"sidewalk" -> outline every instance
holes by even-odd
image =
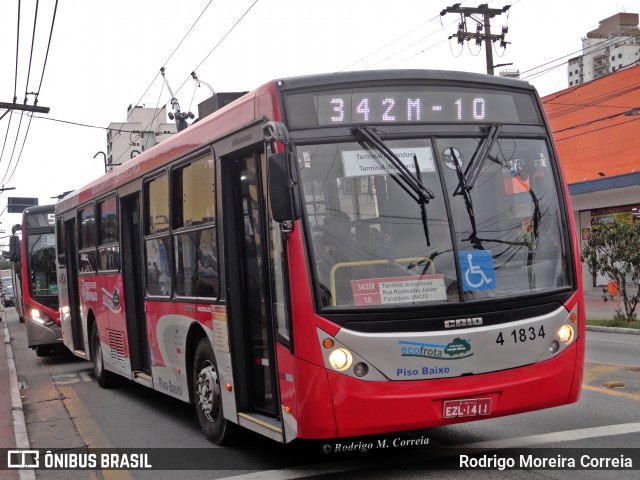
[[[617,309],[624,311],[624,307],[621,300],[609,300],[605,302],[600,291],[598,289],[593,291],[587,291],[584,293],[585,303],[585,309],[587,320],[604,320],[613,319]]]
[[[4,309],[0,307],[0,336],[2,340],[0,348],[0,448],[16,448],[16,440],[20,442],[20,448],[29,448],[24,416],[13,356],[11,348],[9,333],[6,324],[6,318]],[[16,470],[0,470],[0,480],[15,480],[27,478]],[[7,459],[2,459],[2,464],[6,464]],[[31,478],[35,478],[34,474]]]

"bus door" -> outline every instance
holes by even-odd
[[[239,412],[254,412],[270,417],[279,418],[279,401],[276,380],[276,368],[274,348],[274,334],[271,305],[269,278],[269,268],[270,262],[265,225],[266,218],[260,162],[264,155],[252,154],[221,158],[225,220],[225,244],[227,272],[227,295],[234,370],[235,375],[237,408]]]
[[[80,296],[78,286],[78,273],[76,235],[76,217],[64,222],[64,235],[61,237],[64,243],[61,247],[65,253],[66,260],[66,270],[67,274],[66,278],[68,301],[69,315],[71,323],[71,330],[73,350],[78,351],[85,351],[83,340],[84,337],[80,309]],[[66,337],[64,341],[67,346],[70,345]]]
[[[122,260],[123,284],[125,303],[125,310],[131,369],[134,374],[134,379],[141,374],[151,375],[150,361],[144,304],[144,292],[142,274],[142,263],[140,259],[142,255],[141,243],[142,227],[140,215],[140,193],[136,193],[121,198],[120,207],[122,222],[121,251]]]

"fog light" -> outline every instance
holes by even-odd
[[[352,362],[352,357],[351,353],[347,350],[343,348],[339,348],[331,352],[329,359],[330,364],[335,370],[339,371],[343,371],[347,369],[351,366]]]
[[[354,367],[354,372],[355,376],[359,377],[363,377],[364,376],[368,373],[368,366],[364,363],[359,362],[361,363],[357,363]]]
[[[571,325],[567,324],[565,324],[559,329],[558,334],[558,336],[561,342],[566,343],[568,343],[573,339],[574,331]]]
[[[549,351],[553,354],[555,354],[559,349],[559,343],[557,340],[553,340],[550,345],[549,347]]]

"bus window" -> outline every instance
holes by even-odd
[[[169,231],[169,204],[168,175],[164,174],[148,182],[145,186],[146,211],[148,212],[147,223],[145,227],[146,281],[148,295],[165,296],[170,296],[172,288],[172,281],[170,265],[170,255],[171,249]]]
[[[496,280],[491,289],[484,288],[480,279],[462,282],[464,298],[504,297],[555,289],[569,284],[565,246],[562,236],[562,215],[551,168],[546,143],[542,140],[499,138],[485,160],[474,158],[482,139],[457,138],[437,141],[440,152],[453,150],[464,171],[472,160],[482,167],[477,179],[466,195],[459,193],[460,180],[454,165],[445,165],[444,174],[451,205],[457,245],[463,268],[468,258],[477,263],[479,248],[491,254],[491,270]]]
[[[218,275],[217,248],[214,229],[205,229],[177,234],[174,241],[175,247],[176,294],[180,296],[197,297],[218,297]]]
[[[118,230],[119,222],[115,196],[111,196],[105,200],[98,203],[98,214],[100,230],[99,233],[99,246],[98,250],[99,256],[99,270],[118,270],[120,266],[120,252],[118,242]]]
[[[80,251],[79,260],[80,272],[84,273],[96,271],[97,262],[95,249],[96,243],[96,231],[95,210],[93,204],[79,211],[80,230],[79,247]]]
[[[166,174],[149,181],[146,187],[146,198],[147,204],[145,209],[148,213],[146,229],[146,234],[153,234],[168,231],[169,227],[168,221],[169,215],[169,202],[168,177]]]
[[[180,296],[214,298],[218,296],[218,269],[215,215],[214,163],[212,154],[199,159],[184,167],[174,171],[172,180],[173,228],[179,230],[174,232],[175,276],[176,280],[175,291]]]
[[[174,172],[172,185],[173,191],[174,221],[172,227],[177,228],[205,223],[215,222],[214,162],[212,154],[195,161],[187,166]]]
[[[171,273],[169,259],[170,246],[169,243],[170,236],[165,236],[146,240],[146,247],[147,271],[147,290],[150,295],[154,295],[167,296],[171,294]]]
[[[377,161],[380,154],[357,143],[310,145],[298,147],[298,157],[302,159],[304,167],[300,172],[304,190],[306,210],[311,229],[310,237],[319,286],[320,301],[323,306],[346,307],[363,307],[384,304],[409,304],[459,301],[455,259],[443,193],[430,140],[422,139],[389,141],[388,146],[402,158],[412,158],[415,154],[423,184],[436,196],[425,206],[424,216],[418,205]],[[413,292],[374,296],[367,293],[381,285],[413,285],[428,293],[420,294]],[[392,287],[402,292],[408,288]]]

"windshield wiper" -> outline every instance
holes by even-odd
[[[416,170],[416,175],[415,177],[405,165],[390,148],[386,146],[382,140],[375,132],[372,128],[358,126],[354,128],[366,141],[374,146],[395,168],[400,177],[391,176],[418,204],[426,203],[435,198],[435,194],[422,183],[420,171],[418,164],[417,158],[414,154],[414,162]]]
[[[426,207],[430,200],[435,199],[434,193],[423,184],[417,156],[413,155],[414,166],[416,171],[414,177],[406,166],[397,156],[382,140],[371,127],[366,127],[356,126],[355,130],[380,152],[395,168],[400,176],[389,175],[410,197],[420,205],[421,217],[427,246],[431,246],[428,225],[428,221]]]
[[[454,195],[459,195],[461,189],[468,191],[472,190],[484,164],[489,156],[492,149],[499,136],[502,126],[501,124],[492,124],[486,137],[484,137],[478,149],[471,159],[464,173],[462,181],[455,190]],[[457,170],[460,165],[456,162]]]
[[[482,168],[499,136],[502,126],[501,124],[492,124],[486,137],[483,138],[478,148],[469,163],[464,173],[462,171],[460,159],[457,158],[454,147],[450,148],[458,178],[458,185],[454,191],[453,195],[463,195],[471,226],[472,232],[469,238],[472,242],[480,248],[481,240],[477,238],[477,230],[472,200],[469,193],[473,188]]]

